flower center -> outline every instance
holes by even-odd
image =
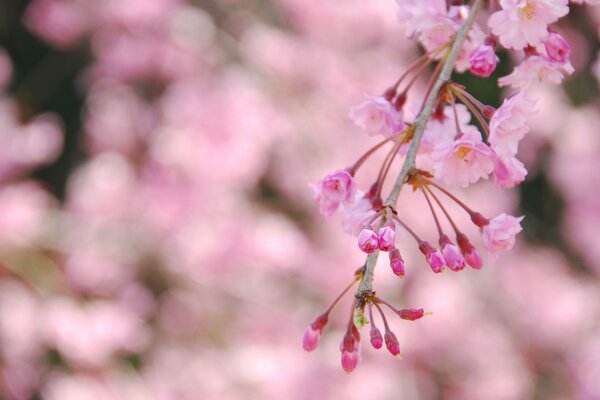
[[[464,161],[467,156],[472,150],[472,148],[464,146],[460,146],[457,151],[457,158]]]
[[[527,1],[525,5],[521,8],[519,10],[519,15],[523,18],[527,20],[531,20],[534,16],[535,15],[536,5],[531,1]]]

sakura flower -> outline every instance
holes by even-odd
[[[483,44],[472,51],[470,55],[469,66],[470,71],[475,75],[483,77],[489,77],[494,70],[499,59],[496,55],[494,47],[487,44]]]
[[[535,46],[541,42],[548,34],[547,28],[549,24],[556,22],[559,18],[567,14],[569,10],[567,0],[500,0],[501,9],[490,16],[488,24],[494,34],[498,36],[501,44],[507,48],[512,48],[516,50],[523,49],[528,45]]]
[[[570,62],[564,63],[557,63],[543,56],[537,55],[527,56],[523,62],[514,69],[512,73],[497,80],[500,86],[510,86],[521,90],[529,88],[532,83],[547,81],[557,84],[561,83],[565,75],[570,75],[575,71]]]
[[[355,124],[365,131],[369,136],[382,135],[388,137],[400,131],[404,128],[402,113],[395,108],[387,99],[381,96],[372,97],[362,103],[355,106],[350,109],[349,116]]]
[[[503,103],[494,113],[490,121],[490,131],[489,142],[493,150],[499,155],[503,157],[509,157],[514,156],[517,152],[519,142],[529,130],[529,128],[526,123],[530,116],[537,112],[534,108],[536,101],[527,99],[522,92],[509,98],[505,99]]]
[[[458,119],[459,127],[463,131],[474,129],[474,126],[470,125],[471,115],[466,106],[462,104],[456,104],[456,114],[459,118],[455,118],[454,108],[450,106],[444,107],[443,113],[429,120],[427,124],[423,137],[418,150],[422,154],[426,154],[432,151],[436,143],[452,141],[456,133],[456,119]]]
[[[356,191],[356,184],[351,174],[346,170],[338,170],[328,175],[316,184],[313,188],[314,195],[313,199],[319,206],[320,213],[325,216],[331,216],[338,208],[341,203],[346,204],[352,204]]]
[[[493,175],[495,184],[499,188],[513,188],[524,180],[527,174],[527,171],[522,162],[515,157],[511,157],[503,158],[499,157],[494,160],[494,168]]]
[[[520,222],[525,217],[515,217],[503,213],[490,220],[488,225],[484,226],[482,230],[483,234],[484,245],[492,257],[495,258],[500,251],[506,251],[513,248],[515,241],[515,237],[522,229]]]
[[[548,36],[543,42],[544,47],[546,51],[547,57],[552,61],[563,64],[568,62],[570,58],[571,52],[571,47],[563,36],[557,33],[551,32]]]
[[[431,157],[435,162],[434,166],[435,178],[442,180],[447,186],[459,186],[464,187],[476,182],[481,178],[487,178],[493,169],[493,159],[494,153],[482,140],[480,134],[475,130],[469,130],[458,139],[453,142],[443,142],[436,145],[432,153]]]

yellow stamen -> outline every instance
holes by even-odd
[[[530,1],[527,1],[525,5],[525,6],[518,10],[521,17],[527,20],[531,20],[535,14],[536,4]]]
[[[460,160],[464,160],[467,156],[472,150],[472,148],[464,146],[461,146],[457,151],[457,156]]]

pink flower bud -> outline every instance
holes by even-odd
[[[457,235],[457,242],[459,246],[467,264],[473,268],[478,270],[482,268],[483,262],[482,258],[475,248],[464,234],[459,232]]]
[[[360,249],[364,252],[368,254],[374,252],[378,248],[379,244],[379,240],[377,234],[373,230],[369,229],[362,229],[358,236],[358,245]]]
[[[393,225],[385,225],[379,229],[378,236],[378,246],[381,251],[389,251],[393,249],[395,245],[395,230]]]
[[[441,247],[441,252],[447,265],[451,270],[455,271],[459,271],[465,268],[465,261],[458,246],[451,243],[449,237],[443,234],[440,238],[439,243]]]
[[[393,356],[395,356],[399,355],[400,351],[399,343],[394,333],[388,330],[385,334],[385,343],[388,350]]]
[[[358,355],[358,350],[354,350],[352,351],[343,351],[342,354],[341,359],[341,363],[342,367],[346,373],[351,373],[356,367],[358,363],[359,358]]]
[[[395,275],[402,277],[405,275],[405,265],[400,253],[400,252],[396,247],[389,252],[390,267]]]
[[[419,249],[425,256],[427,261],[431,268],[434,273],[439,273],[443,271],[445,265],[445,261],[442,254],[439,250],[435,250],[428,242],[422,241],[419,245]]]
[[[306,328],[304,334],[302,344],[304,349],[308,352],[313,351],[317,347],[319,339],[321,334],[321,330],[317,330],[313,328],[312,324]]]
[[[487,225],[488,225],[490,221],[478,212],[471,212],[470,215],[472,222],[479,227],[482,228]]]
[[[372,345],[375,349],[379,349],[382,347],[383,343],[383,338],[380,331],[377,327],[373,326],[370,331],[370,341]]]
[[[318,316],[306,329],[304,333],[303,338],[302,344],[304,349],[309,352],[313,350],[317,347],[320,336],[323,329],[328,321],[328,314],[329,313],[325,312]]]
[[[548,58],[553,61],[563,64],[569,61],[571,53],[571,47],[563,36],[555,32],[551,32],[548,36],[543,42]]]
[[[499,58],[496,56],[494,47],[487,44],[483,44],[478,47],[472,51],[470,55],[469,66],[471,73],[478,76],[485,77],[489,77],[495,69]]]
[[[398,314],[401,318],[405,320],[409,320],[413,321],[422,318],[425,314],[423,309],[403,309],[399,310]]]

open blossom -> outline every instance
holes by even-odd
[[[562,63],[555,62],[546,57],[539,55],[533,55],[525,58],[523,62],[514,68],[512,73],[498,79],[499,86],[510,86],[521,90],[529,88],[532,83],[548,81],[557,84],[561,83],[565,75],[570,75],[575,71],[570,62]]]
[[[490,121],[490,131],[489,142],[493,150],[499,155],[505,157],[509,157],[514,156],[517,152],[519,142],[530,129],[526,124],[529,117],[536,112],[535,107],[536,101],[527,99],[521,91],[513,96],[504,100],[503,104],[495,111]]]
[[[341,203],[348,205],[353,202],[356,191],[356,184],[351,174],[346,170],[338,170],[328,175],[316,184],[313,188],[314,195],[313,199],[319,206],[320,213],[325,216],[330,216],[336,211]]]
[[[501,9],[490,16],[488,23],[493,33],[499,37],[499,41],[504,47],[518,50],[527,47],[527,45],[535,46],[541,42],[548,34],[548,25],[555,22],[561,17],[568,13],[568,0],[500,0]]]
[[[489,221],[489,224],[483,227],[483,238],[485,247],[494,259],[500,251],[506,251],[513,248],[515,241],[515,237],[522,229],[519,222],[525,217],[515,217],[503,213]]]
[[[393,225],[385,225],[379,229],[378,234],[378,246],[381,251],[389,251],[393,249],[395,245],[395,230]]]
[[[495,69],[499,59],[495,52],[495,50],[493,46],[487,44],[483,44],[472,51],[470,55],[469,66],[470,71],[475,75],[483,77],[489,77]]]
[[[495,184],[499,188],[513,188],[524,180],[528,172],[522,162],[515,157],[497,157],[494,161],[494,168],[493,175]]]
[[[551,32],[548,36],[543,42],[547,57],[552,61],[559,63],[567,63],[570,59],[571,51],[571,47],[563,36],[555,32]]]
[[[435,177],[443,181],[446,185],[465,187],[477,181],[481,178],[487,178],[493,169],[493,161],[494,153],[482,140],[479,132],[475,130],[469,130],[458,139],[453,142],[440,143],[435,146],[431,156],[435,163],[434,165]]]
[[[355,106],[350,109],[349,116],[355,124],[364,130],[369,136],[382,135],[388,137],[399,132],[404,128],[404,124],[401,112],[396,109],[387,99],[381,96],[372,97],[362,103]]]

